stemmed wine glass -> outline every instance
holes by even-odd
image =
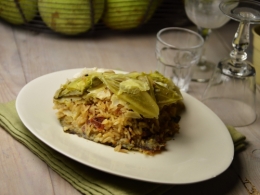
[[[232,45],[234,49],[230,52],[230,57],[219,62],[214,74],[207,87],[201,100],[209,107],[222,119],[224,123],[238,127],[241,126],[245,126],[253,123],[256,119],[255,100],[256,93],[255,70],[250,62],[246,61],[247,55],[245,51],[249,45],[250,37],[249,39],[250,31],[250,24],[260,24],[260,2],[252,0],[224,0],[220,5],[220,10],[232,19],[239,22],[238,28],[233,40]]]
[[[188,17],[193,23],[197,26],[198,32],[204,39],[205,42],[207,38],[208,38],[211,32],[211,29],[215,29],[220,27],[227,23],[229,21],[229,17],[228,17],[222,13],[219,9],[219,5],[222,0],[185,0],[185,10]],[[202,82],[208,82],[211,77],[215,66],[212,62],[208,61],[204,55],[203,54],[197,66],[195,66],[193,75],[192,79],[193,81]]]

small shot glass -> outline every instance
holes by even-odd
[[[159,72],[165,76],[171,79],[175,84],[175,85],[179,87],[181,91],[188,92],[189,86],[191,80],[194,67],[199,62],[202,52],[204,41],[202,37],[197,33],[191,30],[183,28],[175,27],[168,27],[170,28],[165,28],[161,30],[157,33],[156,49],[157,67]]]

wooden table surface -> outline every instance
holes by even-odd
[[[59,36],[52,34],[36,33],[28,30],[15,28],[0,21],[0,102],[3,103],[16,99],[19,92],[28,82],[40,76],[53,72],[66,69],[88,67],[94,67],[114,69],[119,69],[127,71],[147,71],[156,70],[155,50],[155,33],[108,33],[96,36],[80,38],[68,38]],[[81,194],[72,187],[72,186],[53,171],[42,161],[21,144],[13,139],[5,130],[0,127],[0,195],[47,195],[76,195]],[[249,126],[237,129],[247,137],[248,144],[246,149],[236,154],[231,165],[225,172],[213,179],[199,183],[186,185],[174,186],[169,194],[216,194],[220,195],[225,194],[235,195],[260,194],[260,119],[258,118],[256,122]],[[228,56],[231,49],[231,42],[238,25],[236,22],[231,22],[221,28],[213,31],[210,37],[206,43],[206,54],[209,59],[216,63],[221,59]],[[199,99],[205,88],[206,84],[192,82],[189,93]],[[260,115],[260,104],[259,87],[258,85],[257,98],[257,114]],[[248,48],[249,60],[252,55],[252,49]]]

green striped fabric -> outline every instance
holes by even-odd
[[[128,179],[105,173],[81,164],[57,152],[42,142],[37,138],[24,126],[19,117],[16,111],[15,106],[15,101],[3,104],[0,104],[0,125],[18,141],[20,142],[47,164],[48,166],[56,172],[63,178],[67,181],[76,189],[83,194],[92,195],[136,195],[141,194],[143,195],[162,194],[169,190],[174,186],[170,185],[164,185],[151,183]]]
[[[237,152],[245,148],[246,146],[246,141],[245,143],[246,138],[243,134],[238,131],[233,127],[231,126],[227,126],[228,129],[231,135],[232,139],[234,143],[234,147],[236,152]]]

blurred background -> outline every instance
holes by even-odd
[[[107,31],[118,31],[122,32],[137,31],[155,32],[162,28],[170,26],[184,26],[190,23],[185,13],[184,4],[183,0],[128,0],[46,0],[0,0],[0,21],[17,27],[40,32],[56,33],[70,36],[95,34]]]

